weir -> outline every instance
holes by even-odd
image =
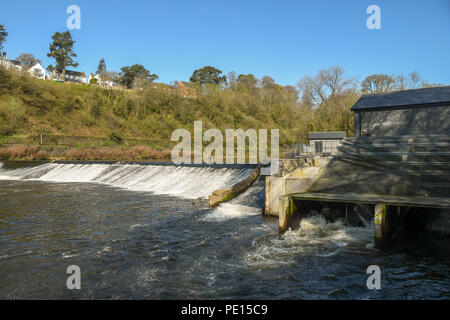
[[[82,182],[99,183],[135,191],[148,191],[158,194],[167,194],[191,199],[206,198],[216,190],[221,189],[225,190],[232,187],[254,175],[254,168],[250,167],[226,166],[217,167],[207,166],[186,165],[181,166],[157,164],[123,163],[46,163],[39,165],[16,168],[11,168],[0,163],[0,179],[31,180],[58,182]]]
[[[341,218],[347,221],[359,217],[367,217],[368,211],[374,226],[374,243],[377,248],[385,247],[393,235],[400,227],[414,231],[423,230],[435,231],[447,236],[450,232],[450,138],[449,133],[450,87],[443,87],[363,96],[351,109],[359,114],[355,118],[355,131],[358,137],[346,139],[338,148],[338,152],[324,168],[317,179],[309,188],[284,195],[279,198],[279,233],[298,226],[300,220],[313,209],[319,212],[328,214],[331,219]]]

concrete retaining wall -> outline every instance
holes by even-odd
[[[317,176],[321,168],[328,162],[328,158],[319,158],[321,159],[316,159],[310,164],[314,166],[306,166],[300,167],[282,177],[276,176],[267,176],[266,179],[265,208],[265,215],[279,216],[280,197],[284,195],[306,191],[310,187]]]
[[[284,194],[284,181],[283,177],[271,176],[266,176],[265,187],[265,214],[268,215],[278,216],[279,200],[280,196]]]
[[[231,199],[243,192],[252,185],[255,180],[259,177],[260,173],[260,165],[250,174],[250,176],[243,180],[237,183],[230,188],[229,189],[221,190],[220,189],[213,192],[209,197],[209,206],[212,207],[219,205],[220,203]]]

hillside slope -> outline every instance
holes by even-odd
[[[231,89],[222,89],[217,86],[196,87],[197,93],[195,98],[186,97],[170,86],[162,84],[155,84],[144,89],[128,90],[110,90],[88,85],[81,85],[39,80],[24,75],[12,73],[0,68],[0,137],[25,137],[43,135],[95,137],[110,141],[110,145],[119,144],[128,139],[142,139],[143,143],[157,149],[170,148],[174,143],[170,141],[171,133],[178,128],[185,128],[192,131],[194,121],[203,120],[203,130],[210,128],[217,128],[221,130],[242,128],[267,129],[276,128],[280,129],[280,145],[297,142],[305,139],[309,130],[320,129],[324,122],[318,111],[313,111],[301,106],[295,93],[285,87],[275,84],[266,88],[251,88],[239,87]],[[347,114],[337,119],[336,115],[343,112],[338,110],[331,113],[327,116],[334,121],[326,124],[333,130],[346,130],[352,121]],[[92,147],[99,144],[91,143]],[[83,143],[83,147],[90,146]]]

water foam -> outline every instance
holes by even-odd
[[[240,204],[222,203],[219,207],[215,208],[212,212],[207,214],[202,220],[207,221],[215,221],[219,222],[237,218],[244,218],[249,216],[260,215],[261,213],[261,208],[254,207]]]
[[[229,202],[222,203],[211,212],[204,216],[201,220],[206,221],[215,221],[220,222],[232,219],[239,219],[257,215],[261,215],[264,196],[265,185],[263,179],[259,178],[254,184],[243,193]]]
[[[8,169],[2,164],[0,168],[0,179],[9,180],[35,180],[57,182],[89,182],[100,183],[136,191],[148,191],[158,194],[168,194],[192,199],[209,196],[214,190],[228,188],[249,176],[253,169],[247,168],[239,169],[185,166],[128,164],[123,163],[103,164],[72,164],[49,163],[37,166],[13,169]]]
[[[356,246],[361,250],[367,249],[366,244],[372,241],[373,237],[373,232],[372,228],[346,227],[341,221],[329,222],[321,215],[315,215],[301,220],[300,227],[295,230],[289,230],[281,236],[275,235],[265,235],[254,240],[252,244],[252,249],[245,255],[244,260],[250,267],[265,268],[278,267],[282,265],[295,263],[298,258],[303,255],[310,255],[318,257],[328,257],[336,255],[349,246]]]

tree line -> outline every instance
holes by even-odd
[[[108,71],[105,59],[101,59],[98,64],[97,73],[129,88],[143,88],[129,92],[93,91],[88,94],[81,91],[76,97],[64,91],[47,100],[42,97],[39,106],[48,106],[50,122],[57,118],[61,124],[58,105],[64,105],[64,115],[79,116],[78,125],[87,127],[86,132],[94,131],[94,124],[103,128],[100,134],[108,134],[109,130],[117,131],[124,135],[149,137],[162,140],[169,139],[173,129],[192,126],[194,120],[202,120],[206,128],[253,128],[280,129],[280,143],[306,142],[310,131],[346,131],[348,136],[353,136],[353,113],[349,110],[362,94],[378,93],[439,85],[427,83],[417,71],[404,75],[373,74],[360,81],[347,75],[343,67],[335,66],[319,70],[315,75],[305,75],[295,86],[277,84],[273,78],[267,75],[259,78],[252,74],[241,74],[231,71],[226,74],[221,70],[213,66],[205,66],[194,70],[186,86],[196,94],[192,96],[187,96],[180,92],[179,83],[155,84],[158,76],[139,64],[121,67],[121,72]],[[63,73],[66,67],[77,66],[73,40],[69,31],[54,34],[50,43],[48,56],[55,60],[55,65],[49,66],[59,73]],[[0,49],[2,47],[7,35],[4,27],[0,24]],[[23,56],[23,64],[30,64],[34,57]],[[16,99],[17,109],[26,110],[20,107],[21,103]],[[62,96],[66,97],[66,103],[58,102]],[[5,115],[5,127],[11,123]],[[36,94],[40,97],[41,90],[36,87]],[[70,120],[67,126],[71,125],[75,122]],[[4,114],[14,114],[6,110]],[[19,81],[12,77],[10,81]],[[6,104],[11,108],[10,100]],[[30,83],[30,87],[38,86]],[[4,132],[10,134],[9,129]]]
[[[330,93],[332,97],[338,94],[342,94],[342,90],[355,89],[356,80],[348,79],[343,79],[344,71],[342,67],[334,66],[328,69],[320,70],[316,76],[306,76],[297,83],[297,88],[301,96],[301,101],[308,104],[319,105],[325,101],[325,97]],[[258,83],[262,86],[276,82],[268,75],[259,80],[253,74],[242,74],[238,75],[233,71],[223,76],[222,71],[212,66],[207,66],[194,70],[189,82],[203,86],[209,84],[233,89],[237,83],[250,87],[256,87]],[[360,84],[360,92],[366,94],[377,93],[433,86],[424,80],[416,70],[406,75],[373,74],[366,77]],[[96,73],[106,80],[110,80],[129,88],[142,88],[158,79],[158,75],[152,73],[141,64],[121,67],[121,72],[107,71],[105,59],[103,57],[99,62]],[[49,65],[47,70],[51,72],[55,71],[64,77],[66,67],[76,67],[80,65],[74,60],[77,56],[73,49],[75,43],[70,32],[54,32],[47,56],[55,60],[55,66]],[[41,61],[29,53],[23,53],[16,58],[26,69]],[[0,50],[2,50],[8,34],[4,26],[0,24]],[[292,86],[291,90],[296,89]]]

